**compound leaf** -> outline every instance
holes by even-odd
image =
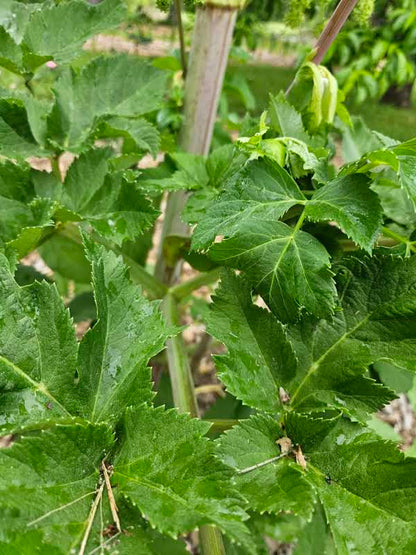
[[[234,233],[232,237],[214,245],[210,251],[212,259],[225,265],[242,270],[276,315],[283,321],[291,321],[296,320],[301,309],[322,317],[329,316],[335,304],[335,288],[329,266],[329,254],[320,242],[309,234],[272,219],[254,218],[245,222],[244,228]]]
[[[293,442],[300,445],[307,462],[307,475],[314,487],[322,505],[333,539],[337,553],[347,553],[353,551],[360,554],[397,552],[410,553],[416,547],[415,528],[416,486],[416,459],[406,458],[393,443],[384,442],[370,430],[344,418],[316,419],[291,413],[286,420],[286,432]]]
[[[244,231],[246,224],[254,219],[264,219],[277,220],[285,214],[292,206],[304,202],[305,198],[291,176],[276,163],[266,160],[250,162],[246,167],[233,176],[224,191],[208,210],[206,215],[199,223],[193,236],[193,248],[198,249],[205,248],[211,244],[217,235],[229,237],[239,232]]]
[[[100,234],[120,245],[126,239],[134,240],[153,224],[158,214],[147,199],[141,195],[137,189],[135,180],[126,179],[122,172],[111,172],[108,161],[113,152],[109,149],[91,149],[84,153],[70,166],[65,180],[62,203],[82,219],[91,223]]]
[[[123,137],[129,139],[134,142],[136,149],[143,151],[148,151],[155,157],[159,151],[160,145],[160,135],[155,126],[143,118],[132,118],[112,117],[107,119],[99,134],[104,137]]]
[[[332,321],[305,319],[288,330],[299,360],[297,379],[290,385],[291,405],[298,410],[313,410],[327,403],[340,409],[350,411],[358,418],[365,419],[365,414],[376,410],[392,398],[392,392],[362,375],[369,365],[379,360],[393,361],[398,366],[413,370],[416,362],[416,343],[414,339],[416,320],[416,284],[414,267],[416,263],[413,259],[404,260],[387,257],[367,258],[350,257],[344,260],[337,275],[337,283],[342,309],[336,311]]]
[[[327,320],[305,315],[298,323],[283,328],[273,315],[253,305],[249,285],[239,276],[225,275],[208,318],[208,330],[227,346],[229,354],[215,357],[222,380],[230,391],[245,403],[258,409],[273,412],[280,410],[279,392],[280,386],[288,393],[291,406],[300,412],[319,411],[330,405],[365,422],[369,414],[377,410],[394,397],[393,392],[363,375],[370,365],[381,360],[387,360],[410,371],[414,371],[416,360],[415,322],[416,318],[416,284],[413,258],[405,260],[387,257],[367,258],[344,258],[336,278],[340,302],[331,319]]]
[[[122,3],[118,0],[105,0],[96,5],[90,5],[84,0],[71,0],[66,2],[54,3],[45,3],[42,7],[31,14],[26,26],[23,38],[23,43],[26,49],[37,56],[52,59],[58,63],[67,62],[74,58],[80,51],[86,40],[93,35],[116,26],[123,21],[125,10]]]

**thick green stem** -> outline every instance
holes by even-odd
[[[197,9],[188,73],[185,83],[184,108],[184,123],[181,132],[180,146],[184,150],[195,154],[208,155],[216,116],[219,97],[222,87],[236,16],[236,6],[218,6],[206,5]],[[193,416],[197,416],[197,406],[189,363],[185,350],[182,337],[180,335],[168,341],[167,346],[168,361],[175,404],[182,411],[190,412]],[[181,191],[171,193],[168,198],[165,218],[156,268],[156,276],[169,285],[173,285],[180,277],[181,269],[180,261],[174,268],[168,267],[163,256],[163,242],[170,235],[189,235],[189,228],[181,223],[181,213],[187,199],[187,192]],[[220,532],[212,526],[206,525],[199,528],[201,552],[205,555],[221,555],[225,553]],[[177,302],[172,293],[167,293],[163,303],[163,311],[169,323],[179,323]]]
[[[221,533],[218,529],[210,525],[206,525],[201,527],[199,532],[199,536],[201,551],[201,555],[225,555],[225,550],[223,542]]]
[[[180,411],[189,413],[194,417],[198,417],[198,410],[193,381],[188,358],[183,341],[182,335],[178,334],[167,342],[167,349],[168,363],[172,389],[174,404]],[[169,292],[165,297],[162,304],[162,308],[167,324],[171,326],[176,326],[180,325],[180,319],[176,298]]]
[[[51,166],[53,175],[60,181],[62,181],[62,177],[59,165],[59,155],[54,155],[50,158],[51,162]]]
[[[209,285],[216,282],[219,278],[220,272],[220,268],[216,268],[208,272],[201,273],[191,279],[178,284],[174,285],[170,288],[170,292],[177,300],[181,300],[189,295],[194,291],[205,285]]]
[[[413,243],[414,242],[409,241],[406,237],[399,234],[386,227],[382,227],[382,231],[384,235],[390,237],[399,243],[402,243],[406,245],[407,249],[414,253],[416,253],[416,248]]]

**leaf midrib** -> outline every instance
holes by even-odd
[[[12,362],[12,361],[0,354],[0,361],[7,365],[9,367],[17,374],[28,382],[35,390],[40,392],[47,397],[60,408],[63,412],[69,416],[72,416],[70,412],[52,395],[42,382],[37,382],[34,380],[25,372],[18,366]]]
[[[299,384],[296,389],[291,398],[291,403],[293,407],[294,400],[298,395],[312,375],[316,373],[320,369],[320,364],[324,361],[328,354],[338,347],[341,343],[347,339],[356,331],[370,319],[373,314],[374,313],[370,313],[360,321],[352,328],[340,336],[337,341],[332,344],[319,358],[318,360],[312,363],[304,377]]]

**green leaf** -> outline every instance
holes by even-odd
[[[108,160],[112,153],[110,149],[91,149],[80,156],[69,168],[64,184],[64,192],[61,200],[65,206],[93,225],[100,234],[121,245],[125,239],[134,240],[153,224],[158,214],[147,199],[140,194],[136,187],[136,182],[130,179],[126,179],[122,172],[110,172]]]
[[[104,456],[112,446],[113,440],[111,432],[106,425],[75,424],[59,425],[17,438],[11,446],[0,450],[0,509],[2,516],[0,527],[0,548],[3,553],[27,553],[44,552],[56,554],[68,553],[74,548],[79,546],[87,525],[87,521],[99,476],[98,469]],[[94,539],[98,530],[94,530],[92,535]]]
[[[165,326],[157,304],[145,299],[138,288],[132,285],[127,278],[128,271],[119,258],[86,238],[88,256],[92,263],[93,284],[97,309],[97,323],[82,339],[77,360],[77,345],[72,322],[54,286],[44,281],[21,288],[14,281],[5,258],[1,254],[0,365],[1,391],[3,411],[3,425],[5,429],[54,418],[65,418],[81,414],[94,421],[117,420],[127,405],[150,400],[152,396],[151,370],[147,365],[149,359],[163,349],[166,339],[176,331]]]
[[[416,186],[414,177],[416,173],[416,138],[396,146],[392,150],[397,157],[399,164],[399,168],[398,172],[399,180],[402,186],[407,193],[409,197],[413,202],[414,206],[416,206]]]
[[[155,126],[143,118],[130,118],[112,117],[107,119],[99,134],[104,137],[123,137],[133,142],[138,150],[143,151],[149,151],[155,158],[160,148],[160,135]]]
[[[220,379],[231,393],[248,405],[265,411],[276,412],[282,407],[279,398],[279,386],[285,387],[294,376],[297,363],[292,346],[287,338],[285,330],[272,314],[261,308],[252,304],[251,289],[247,282],[239,276],[223,272],[220,287],[216,290],[212,306],[207,322],[207,331],[227,346],[228,354],[214,357]]]
[[[108,148],[106,149],[91,149],[84,153],[71,164],[65,178],[62,200],[63,204],[75,213],[81,214],[88,210],[88,205],[90,205],[95,194],[102,188],[105,177],[109,170],[108,161],[112,154],[112,150]]]
[[[341,168],[341,175],[347,175],[353,173],[369,173],[372,177],[379,174],[380,170],[392,169],[397,175],[398,180],[401,186],[415,207],[416,205],[416,189],[414,180],[414,176],[416,169],[416,139],[412,139],[400,144],[394,143],[387,144],[385,149],[365,153],[361,158],[356,161],[346,165]]]
[[[380,232],[383,220],[383,216],[380,202],[376,193],[369,188],[370,183],[369,179],[361,175],[350,175],[352,176],[339,177],[315,192],[305,208],[305,215],[313,221],[328,221],[333,220],[338,223],[343,231],[358,245],[370,252]]]
[[[65,234],[59,233],[54,234],[44,243],[38,247],[39,252],[49,268],[56,272],[61,276],[67,279],[72,280],[76,283],[89,284],[91,280],[91,271],[90,266],[85,256],[85,252],[81,243],[79,234],[76,228],[74,230],[74,236],[68,234],[68,229],[65,230]]]
[[[313,516],[311,520],[303,529],[298,539],[294,554],[295,555],[301,555],[305,553],[325,553],[325,555],[336,555],[337,551],[326,516],[324,509],[321,503],[318,502]]]
[[[218,440],[220,457],[222,461],[237,471],[236,482],[239,491],[248,501],[250,508],[260,512],[278,513],[289,511],[310,520],[313,511],[315,500],[314,491],[304,476],[301,467],[288,459],[275,461],[261,467],[247,470],[258,464],[281,455],[280,449],[276,442],[283,434],[278,422],[269,416],[257,415],[246,421],[242,421],[236,426],[227,432]]]
[[[244,271],[250,281],[276,315],[283,321],[295,321],[302,308],[318,316],[326,317],[331,313],[335,303],[335,290],[329,265],[329,255],[320,242],[309,234],[275,220],[275,218],[263,219],[259,218],[247,220],[243,228],[234,233],[232,237],[214,245],[210,252],[213,260]]]
[[[119,511],[120,521],[125,532],[122,535],[114,536],[114,541],[104,540],[109,542],[105,547],[108,549],[114,549],[123,555],[160,555],[165,553],[171,555],[188,555],[185,542],[182,538],[175,540],[170,537],[164,536],[152,528],[147,521],[140,517],[139,512],[134,504],[124,498],[119,497],[117,500]]]
[[[353,127],[347,126],[343,127],[342,144],[342,152],[344,160],[348,163],[353,162],[359,159],[365,154],[369,152],[378,150],[382,148],[396,143],[395,141],[376,132],[369,129],[361,118],[355,117],[357,118],[353,118]]]
[[[18,0],[3,0],[0,6],[0,25],[7,31],[17,44],[20,44],[22,40],[24,32],[28,23],[30,17],[33,12],[38,10],[42,7],[40,3],[25,3]]]
[[[281,92],[274,97],[270,96],[269,110],[271,122],[274,129],[276,131],[283,137],[292,137],[301,141],[307,144],[311,144],[311,138],[305,130],[304,127],[301,114],[288,102],[283,92]]]
[[[245,518],[245,514],[240,507],[242,501],[229,483],[230,471],[214,457],[214,444],[202,436],[209,430],[209,424],[191,418],[187,415],[180,415],[174,410],[165,411],[161,408],[154,409],[144,405],[135,409],[128,409],[124,419],[123,436],[125,440],[115,461],[114,482],[118,484],[119,491],[130,498],[147,517],[150,523],[164,533],[174,536],[181,532],[190,531],[203,524],[214,524],[227,533],[233,540],[251,547],[251,541],[246,528],[241,520]]]
[[[240,276],[225,275],[207,322],[209,332],[223,342],[229,351],[227,355],[215,357],[222,380],[228,389],[245,403],[259,409],[272,412],[280,411],[279,392],[280,386],[287,392],[291,407],[301,412],[319,411],[328,407],[334,407],[363,421],[395,396],[393,392],[363,375],[370,365],[381,360],[389,360],[397,366],[413,372],[416,365],[416,345],[414,328],[416,324],[416,299],[415,262],[413,258],[404,260],[395,257],[359,258],[344,258],[336,278],[340,303],[330,320],[319,319],[306,315],[297,323],[286,327],[285,332],[273,315],[253,306],[249,287]]]
[[[0,237],[3,243],[16,238],[22,228],[36,224],[36,203],[32,204],[35,198],[35,193],[34,186],[31,180],[29,166],[21,165],[16,164],[10,161],[3,161],[0,165]]]
[[[369,365],[380,360],[388,360],[399,366],[414,371],[416,360],[416,342],[413,337],[416,320],[416,300],[415,261],[387,257],[367,258],[350,257],[343,260],[337,275],[337,283],[342,309],[336,311],[332,321],[305,319],[288,330],[299,360],[299,367],[296,380],[290,385],[291,405],[299,411],[310,411],[329,404],[354,415],[356,418],[365,419],[366,413],[374,412],[393,397],[392,392],[362,375]]]
[[[0,155],[14,159],[22,159],[34,156],[44,156],[48,153],[37,142],[33,136],[26,109],[22,100],[14,98],[0,98]]]
[[[69,62],[82,52],[82,47],[88,38],[95,34],[109,29],[116,26],[122,22],[125,15],[125,10],[122,3],[118,0],[105,0],[94,6],[83,0],[70,0],[57,3],[53,1],[27,5],[23,3],[6,1],[0,12],[0,35],[1,39],[0,56],[0,65],[13,72],[27,76],[34,72],[37,68],[48,60],[54,59],[58,63]]]
[[[407,458],[391,443],[384,442],[369,430],[344,418],[316,419],[291,413],[286,420],[286,432],[293,442],[299,444],[307,461],[307,474],[323,507],[337,553],[348,553],[352,551],[365,555],[369,553],[411,553],[416,545],[415,533],[416,479],[416,459]]]
[[[150,185],[164,190],[203,189],[208,185],[209,179],[208,173],[206,167],[206,158],[203,156],[185,152],[178,152],[170,155],[177,169],[169,177],[155,178],[157,179],[150,178],[146,180],[146,186]]]
[[[208,210],[206,215],[199,223],[194,233],[192,243],[195,249],[206,248],[219,235],[229,237],[244,229],[248,222],[254,219],[280,219],[292,206],[304,202],[305,198],[299,189],[296,183],[287,172],[276,163],[264,160],[251,162],[242,170],[232,177],[224,191]]]
[[[75,380],[77,347],[73,325],[55,287],[45,282],[36,282],[25,288],[20,288],[13,279],[4,256],[0,254],[0,312],[0,368],[2,416],[2,425],[4,429],[45,419],[70,416],[74,403]]]
[[[157,302],[150,302],[142,296],[140,289],[129,282],[127,268],[116,255],[95,244],[85,236],[87,255],[92,265],[92,278],[97,309],[97,323],[85,335],[80,346],[78,366],[79,372],[79,409],[84,416],[93,421],[117,419],[129,404],[152,400],[151,368],[147,366],[149,359],[161,351],[167,338],[177,331],[165,326]]]
[[[112,28],[120,24],[125,16],[125,10],[123,4],[118,0],[105,0],[96,5],[90,5],[84,0],[70,0],[66,2],[53,3],[44,3],[41,9],[34,11],[28,21],[23,38],[23,43],[29,52],[41,57],[46,57],[59,63],[71,61],[80,52],[83,45],[88,38],[95,34]]]
[[[108,116],[136,117],[156,110],[159,106],[164,94],[165,73],[141,60],[125,55],[118,55],[114,57],[98,57],[84,67],[78,74],[70,70],[65,71],[57,81],[55,87],[56,102],[48,120],[48,126],[51,139],[62,148],[76,152],[82,151],[99,121]]]
[[[22,52],[20,47],[16,43],[10,34],[2,27],[0,27],[0,65],[8,70],[19,74],[22,69]]]

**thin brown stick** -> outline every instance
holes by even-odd
[[[340,1],[327,24],[318,39],[314,49],[315,53],[312,60],[315,64],[319,65],[332,44],[354,8],[358,0],[340,0]],[[296,81],[296,77],[295,77],[286,91],[286,96],[290,93]]]
[[[114,523],[118,532],[121,532],[121,526],[120,521],[118,515],[118,508],[114,497],[110,480],[110,476],[108,470],[104,461],[102,463],[102,469],[105,482],[111,511]]]
[[[316,44],[316,52],[312,62],[319,64],[322,60],[348,18],[357,3],[358,0],[341,0],[320,36]]]
[[[84,555],[87,544],[96,512],[102,496],[105,485],[105,481],[102,481],[97,491],[97,493],[88,516],[87,522],[87,526],[80,546],[79,555]]]

